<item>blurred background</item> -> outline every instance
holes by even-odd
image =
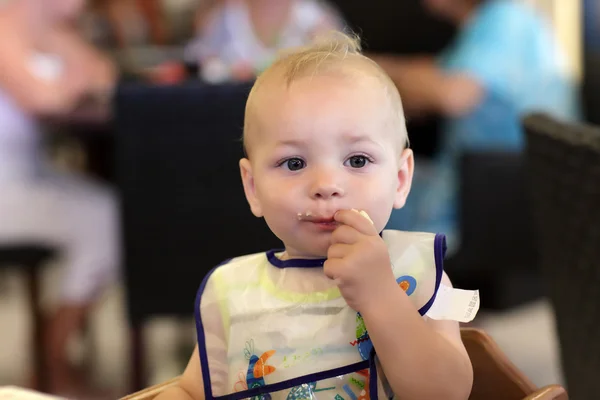
[[[331,29],[345,29],[360,33],[365,51],[391,75],[403,98],[411,143],[422,169],[410,209],[392,216],[392,228],[447,231],[452,247],[445,267],[456,287],[481,290],[482,308],[473,325],[487,330],[514,363],[537,385],[566,384],[577,399],[592,398],[586,390],[600,370],[600,348],[594,346],[600,325],[595,286],[600,277],[597,253],[600,156],[596,124],[600,124],[600,0],[330,0],[0,0],[0,274],[0,385],[13,384],[80,398],[113,398],[181,374],[195,343],[194,298],[203,276],[223,259],[280,246],[261,221],[253,218],[245,202],[237,168],[245,100],[254,77],[272,61],[279,49],[306,43]],[[426,217],[406,222],[409,211]],[[545,132],[552,140],[530,139]],[[440,211],[432,198],[449,208]]]

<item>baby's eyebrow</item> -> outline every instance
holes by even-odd
[[[277,145],[280,146],[298,147],[304,145],[304,141],[296,139],[284,139],[286,140],[281,140],[277,141]]]
[[[360,136],[353,135],[351,136],[347,136],[346,139],[348,141],[351,143],[367,142],[376,143],[372,138],[366,135]]]
[[[345,142],[350,145],[367,143],[374,145],[378,147],[382,147],[381,143],[375,140],[368,134],[363,134],[350,133],[341,135],[341,139]],[[293,139],[282,139],[277,141],[276,144],[277,147],[303,147],[307,145],[307,141],[300,139]]]
[[[371,135],[367,134],[357,134],[351,133],[343,136],[344,140],[345,140],[350,144],[357,144],[368,143],[381,147],[381,144],[377,141],[372,138]]]

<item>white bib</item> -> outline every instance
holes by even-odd
[[[324,275],[322,267],[325,260],[281,260],[274,251],[236,258],[218,267],[206,276],[198,292],[196,306],[196,318],[199,350],[206,399],[236,400],[249,397],[258,400],[281,399],[294,400],[319,398],[341,400],[376,400],[378,396],[389,397],[393,396],[375,361],[375,353],[361,316],[348,306],[335,284]],[[421,315],[425,314],[432,306],[442,279],[445,236],[425,233],[412,233],[388,230],[383,232],[382,236],[388,247],[394,274],[399,285],[407,294]]]

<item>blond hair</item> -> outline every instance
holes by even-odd
[[[250,92],[246,105],[246,113],[244,127],[244,144],[250,127],[251,115],[255,106],[257,94],[266,83],[277,80],[282,81],[288,87],[296,80],[309,76],[334,72],[339,73],[350,71],[360,71],[362,77],[369,76],[376,78],[381,84],[387,96],[391,110],[391,125],[400,135],[399,139],[403,147],[408,146],[408,138],[402,104],[398,90],[389,76],[372,60],[362,54],[360,39],[358,35],[334,31],[326,35],[317,37],[311,44],[282,51],[276,61],[257,78]]]

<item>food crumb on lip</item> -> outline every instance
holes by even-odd
[[[298,220],[303,220],[312,216],[312,212],[311,211],[307,211],[303,213],[298,212],[300,213],[297,214]]]

